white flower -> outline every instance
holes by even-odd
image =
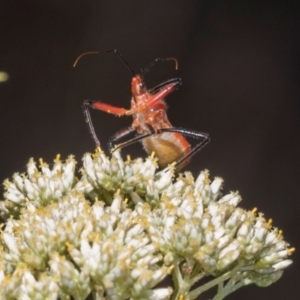
[[[6,191],[4,195],[6,201],[0,202],[0,212],[2,218],[7,218],[10,214],[15,215],[19,214],[21,207],[24,207],[27,199],[36,206],[47,205],[59,199],[70,192],[75,183],[75,165],[76,163],[72,155],[67,159],[66,163],[61,163],[59,154],[54,161],[52,169],[49,168],[48,164],[44,163],[42,159],[40,159],[40,171],[38,168],[34,160],[31,158],[27,166],[27,174],[14,174],[12,181],[6,180],[4,184]]]
[[[71,156],[64,164],[57,158],[52,169],[41,160],[39,169],[32,159],[27,166],[27,174],[15,174],[12,181],[5,181],[5,201],[0,202],[0,214],[6,221],[0,239],[1,254],[0,275],[0,294],[7,299],[44,299],[85,299],[92,294],[95,299],[170,299],[194,299],[208,288],[219,285],[217,298],[222,299],[231,292],[242,286],[253,283],[259,286],[266,286],[278,280],[284,271],[292,262],[288,257],[294,250],[283,239],[281,231],[271,226],[271,222],[265,220],[262,214],[257,214],[256,210],[248,211],[238,207],[242,197],[236,191],[222,196],[223,180],[218,177],[211,181],[207,170],[201,172],[195,180],[190,172],[180,173],[174,181],[174,164],[158,172],[156,160],[152,155],[144,161],[140,159],[123,161],[117,150],[110,160],[101,150],[94,154],[86,154],[83,159],[82,177],[76,180],[75,174],[75,161]],[[154,288],[171,272],[175,288]],[[209,275],[214,276],[211,281],[193,290],[194,283]]]

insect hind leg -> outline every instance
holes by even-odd
[[[111,152],[113,152],[119,149],[126,147],[144,139],[145,138],[150,136],[154,134],[155,133],[153,129],[148,129],[151,131],[145,134],[139,135],[138,135],[124,142],[117,144],[115,143],[117,142],[124,137],[135,131],[136,130],[130,127],[129,127],[121,130],[116,133],[110,138],[108,143],[108,147]]]
[[[191,138],[197,139],[201,139],[201,141],[193,147],[186,155],[176,162],[175,168],[180,170],[180,166],[204,147],[210,142],[209,134],[201,132],[189,130],[181,128],[162,128],[156,132],[151,128],[148,129],[150,130],[148,133],[136,136],[122,143],[116,144],[120,139],[128,135],[135,130],[130,127],[121,130],[111,137],[108,145],[111,152],[113,152],[119,149],[126,147],[144,139],[155,134],[159,134],[165,132],[169,132],[178,133]]]
[[[178,161],[176,163],[175,168],[177,168],[187,160],[193,156],[210,142],[210,139],[209,134],[201,132],[194,131],[181,128],[165,128],[158,130],[158,132],[156,133],[171,132],[178,133],[183,135],[187,137],[190,137],[196,139],[203,139],[191,149],[188,154],[187,154]]]

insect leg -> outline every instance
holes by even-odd
[[[115,134],[109,139],[108,147],[112,153],[118,149],[128,146],[137,142],[145,138],[154,134],[154,130],[149,128],[150,132],[149,132],[145,134],[138,135],[133,138],[121,143],[117,144],[115,143],[119,140],[125,136],[135,131],[135,129],[133,129],[131,127],[125,128],[119,131]]]
[[[147,107],[151,108],[159,102],[161,102],[163,98],[164,98],[178,87],[181,83],[181,79],[179,78],[175,78],[171,80],[160,85],[156,87],[155,88],[155,92],[158,88],[158,91],[150,95],[148,100],[147,103]]]
[[[174,78],[167,80],[157,85],[153,88],[152,88],[147,91],[151,94],[156,94],[156,93],[170,84],[174,84],[176,89],[179,85],[183,84],[182,83],[181,78]]]
[[[91,116],[89,110],[89,100],[85,100],[83,103],[82,108],[86,123],[88,124],[88,127],[91,135],[96,145],[96,147],[100,147],[100,142],[98,138],[97,137],[92,121]]]
[[[100,102],[101,101],[84,100],[82,107],[86,122],[88,125],[89,130],[94,141],[96,145],[96,147],[100,147],[100,143],[99,139],[98,139],[94,128],[89,110],[89,107],[100,110],[105,111],[105,112],[120,116],[123,115],[130,115],[131,111],[123,108],[112,106],[108,104]]]
[[[109,104],[104,103],[100,101],[88,100],[84,100],[83,105],[86,106],[112,114],[120,116],[125,115],[130,115],[131,113],[131,111],[120,107],[113,106]]]
[[[167,132],[172,132],[179,133],[185,136],[197,139],[202,139],[202,141],[193,147],[190,152],[178,161],[175,166],[176,168],[181,164],[185,162],[186,160],[190,158],[208,144],[210,140],[209,134],[201,132],[194,131],[181,128],[165,128],[158,130],[157,134],[158,133]]]
[[[149,128],[149,132],[145,134],[139,135],[133,138],[122,143],[116,144],[115,143],[122,138],[135,130],[130,127],[124,129],[119,131],[114,135],[110,139],[108,145],[109,149],[113,152],[121,148],[128,146],[154,134],[159,134],[165,132],[172,132],[179,133],[185,136],[197,139],[202,139],[202,141],[193,147],[190,152],[178,161],[175,166],[176,168],[199,151],[205,146],[209,143],[210,139],[208,134],[206,133],[189,130],[181,128],[164,128],[159,130],[155,133],[154,129]]]

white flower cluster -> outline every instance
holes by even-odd
[[[158,173],[155,157],[123,161],[117,151],[110,160],[101,151],[92,155],[87,153],[83,159],[82,177],[76,182],[74,158],[70,158],[64,163],[56,159],[52,170],[43,162],[39,171],[32,159],[29,163],[27,175],[14,175],[12,182],[5,181],[5,198],[0,207],[1,217],[7,219],[0,238],[1,253],[0,276],[0,299],[86,299],[90,294],[95,299],[170,299],[196,299],[201,293],[214,286],[219,286],[216,299],[221,299],[242,286],[252,283],[265,287],[279,279],[283,271],[292,262],[287,258],[293,251],[283,239],[281,232],[274,228],[260,214],[237,207],[241,199],[237,192],[222,196],[222,178],[215,178],[211,183],[207,171],[203,171],[195,180],[189,172],[179,175],[174,181],[174,170],[172,166]],[[172,274],[174,288],[155,288],[168,274]],[[205,276],[212,276],[212,280],[192,290],[193,285]]]
[[[54,164],[52,169],[40,158],[40,170],[38,170],[37,166],[33,159],[30,159],[27,168],[27,174],[19,174],[17,173],[13,175],[13,181],[5,180],[4,184],[6,191],[4,195],[5,201],[0,201],[0,216],[4,218],[10,215],[18,215],[21,209],[25,204],[27,199],[37,206],[42,205],[46,205],[58,200],[63,196],[68,194],[71,190],[74,184],[75,174],[75,167],[76,163],[73,157],[71,156],[67,159],[66,163],[62,163],[58,154],[54,161]]]
[[[130,195],[130,199],[135,202],[144,201],[152,205],[158,205],[160,201],[160,197],[162,193],[172,182],[174,175],[174,168],[171,166],[163,171],[159,172],[155,172],[158,167],[157,163],[157,159],[152,156],[148,157],[144,162],[141,158],[132,161],[129,156],[125,162],[122,159],[119,151],[114,152],[112,158],[110,159],[101,151],[93,155],[86,154],[83,159],[83,176],[80,182],[77,184],[76,189],[84,193],[95,192],[99,194],[97,195],[108,196],[107,192],[113,192],[120,190],[122,194]],[[138,195],[142,197],[141,199]]]
[[[131,297],[135,299],[163,299],[172,292],[167,289],[161,291],[164,297],[160,298],[151,289],[170,272],[170,267],[157,265],[163,257],[156,255],[157,247],[144,232],[145,228],[137,222],[137,214],[123,207],[124,205],[121,195],[116,195],[110,207],[104,207],[104,202],[96,201],[92,206],[80,195],[75,193],[64,197],[59,202],[43,207],[37,208],[29,202],[19,221],[11,219],[6,223],[6,228],[3,232],[2,242],[5,249],[3,254],[4,264],[1,289],[8,299],[21,299],[26,293],[27,299],[67,299],[69,295],[76,299],[84,299],[93,291],[101,299],[104,295],[110,299],[127,299]],[[4,276],[8,271],[9,276],[6,281]]]

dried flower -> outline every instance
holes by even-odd
[[[152,156],[144,160],[140,159],[123,161],[117,150],[110,160],[103,152],[99,151],[94,154],[86,154],[83,158],[83,167],[80,179],[75,178],[75,160],[70,156],[64,164],[57,157],[52,168],[40,160],[40,168],[31,158],[27,168],[27,174],[14,174],[12,181],[5,180],[5,200],[0,203],[0,214],[5,221],[0,240],[1,253],[0,276],[0,293],[4,299],[85,299],[90,295],[97,299],[195,299],[205,291],[215,286],[219,287],[215,299],[222,299],[240,287],[253,283],[259,286],[266,286],[278,280],[286,267],[293,262],[287,258],[294,250],[283,240],[282,233],[255,211],[247,211],[237,206],[242,199],[236,191],[222,196],[222,178],[216,178],[211,182],[207,171],[203,171],[195,180],[189,171],[175,178],[173,165],[157,173],[156,157]],[[174,287],[161,288],[155,287],[169,274],[173,275]],[[195,283],[210,275],[212,280],[191,290]]]

